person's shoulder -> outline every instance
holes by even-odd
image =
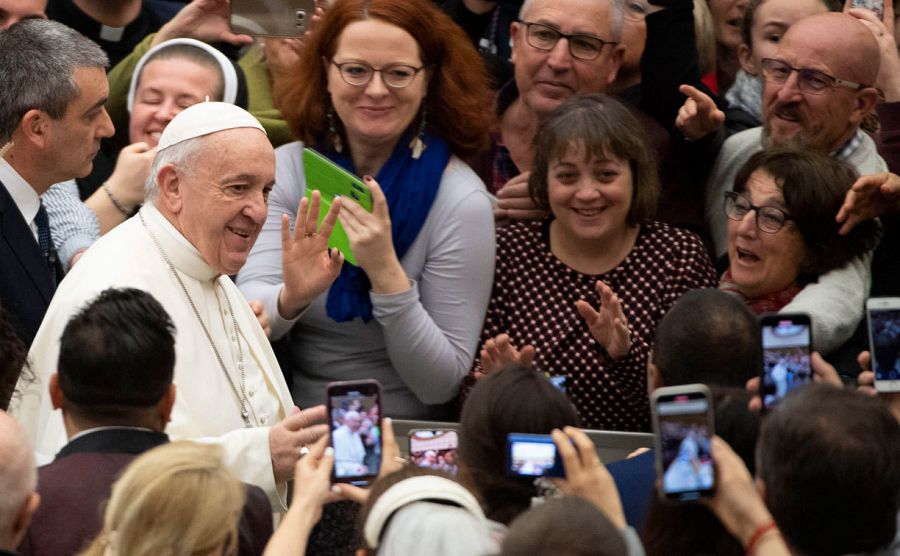
[[[699,236],[691,231],[658,221],[652,221],[643,225],[643,232],[646,244],[657,250],[678,255],[705,251],[705,247]]]
[[[517,220],[502,226],[497,227],[496,232],[497,250],[509,253],[530,252],[543,242],[543,232],[544,220]]]
[[[460,198],[475,193],[483,193],[487,198],[487,188],[482,180],[468,164],[454,155],[449,160],[442,175],[439,195],[446,194]]]
[[[763,127],[759,126],[741,131],[730,136],[724,141],[720,156],[725,156],[748,150],[756,151],[762,148],[761,140]]]
[[[289,165],[289,166],[298,165],[302,168],[302,155],[304,144],[300,141],[295,141],[280,146],[274,149],[276,160],[276,166]]]

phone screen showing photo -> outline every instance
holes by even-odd
[[[656,411],[658,422],[659,445],[661,461],[661,485],[666,498],[685,501],[694,500],[714,490],[715,477],[711,449],[712,432],[707,413],[709,409],[709,402],[704,394],[698,392],[674,395],[670,398],[660,399],[657,403]]]
[[[872,361],[872,369],[875,374],[876,381],[891,381],[900,380],[900,309],[895,308],[891,309],[869,309],[869,323],[871,339]]]
[[[445,429],[443,430],[414,430],[410,432],[409,443],[410,461],[414,465],[443,471],[455,476],[458,469],[458,458],[457,454],[458,444],[458,433],[453,430]]]
[[[329,404],[331,437],[335,460],[334,467],[335,478],[344,480],[359,477],[378,476],[381,459],[381,451],[380,402],[377,390],[369,390],[363,386],[358,391],[350,387],[329,396]]]
[[[555,443],[550,435],[523,434],[509,433],[507,440],[507,470],[510,475],[529,477],[564,477],[565,473]]]
[[[789,318],[779,321],[776,316],[775,322],[763,325],[761,329],[763,354],[763,372],[761,384],[761,392],[765,408],[771,408],[791,390],[812,380],[812,373],[810,361],[810,349],[811,337],[809,324],[797,322]]]

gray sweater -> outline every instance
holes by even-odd
[[[268,219],[237,281],[247,299],[263,301],[270,318],[273,340],[289,334],[293,368],[292,396],[302,408],[325,402],[325,386],[329,381],[374,378],[382,384],[384,415],[401,418],[441,418],[436,405],[452,400],[472,364],[491,289],[494,266],[494,225],[491,203],[483,183],[468,166],[453,156],[444,172],[440,188],[421,231],[400,262],[413,286],[404,293],[385,295],[370,293],[374,318],[368,324],[359,319],[338,324],[325,314],[326,293],[319,296],[301,316],[291,321],[280,318],[276,303],[282,286],[280,215],[287,212],[293,223],[305,186],[300,143],[294,142],[276,149],[276,185],[270,196]]]

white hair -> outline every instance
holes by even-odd
[[[150,173],[145,184],[145,199],[149,202],[156,201],[159,195],[159,189],[157,181],[158,173],[167,163],[186,170],[193,164],[195,157],[203,150],[205,136],[200,136],[177,143],[157,152],[152,165]]]
[[[621,41],[624,13],[624,0],[594,0],[596,1],[609,2],[611,7],[611,19],[609,28],[611,37],[601,37],[602,39],[617,42]],[[527,20],[526,16],[534,4],[535,0],[524,0],[519,12],[518,19],[523,21]]]
[[[24,430],[19,423],[5,412],[0,411],[0,477],[0,530],[10,530],[17,516],[18,512],[30,494],[35,490],[37,483],[37,472],[31,447]]]

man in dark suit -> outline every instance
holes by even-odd
[[[0,262],[0,303],[12,314],[18,334],[30,346],[63,271],[54,251],[47,216],[39,197],[53,184],[89,174],[102,138],[111,136],[114,130],[104,106],[108,93],[105,69],[108,65],[107,57],[97,45],[64,25],[43,19],[26,19],[0,32],[0,74],[2,81],[0,88]]]
[[[39,492],[43,502],[20,549],[23,555],[77,554],[101,530],[103,502],[109,498],[112,485],[125,467],[141,453],[169,441],[164,431],[176,399],[176,390],[172,382],[175,357],[173,324],[163,308],[149,293],[134,289],[107,289],[70,321],[62,334],[58,370],[51,378],[49,386],[54,407],[61,409],[69,441],[60,451],[53,462],[39,469]],[[241,554],[261,554],[272,531],[271,507],[262,489],[247,485],[246,500],[239,531]]]

